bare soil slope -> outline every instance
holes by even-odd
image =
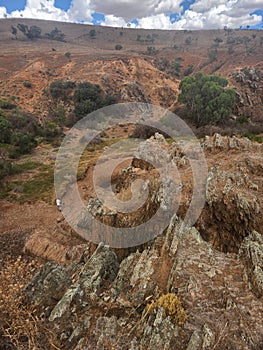
[[[147,101],[173,109],[177,98],[179,81],[185,74],[189,74],[189,66],[192,72],[202,71],[206,73],[215,73],[231,78],[231,74],[246,67],[252,67],[260,72],[263,68],[263,53],[261,31],[242,30],[182,31],[171,31],[97,27],[76,24],[20,19],[6,19],[0,21],[0,41],[1,45],[0,66],[0,79],[2,83],[2,96],[6,98],[17,95],[17,103],[27,110],[43,116],[47,114],[50,101],[43,99],[43,92],[51,82],[58,79],[80,81],[86,80],[101,85],[105,92],[110,92],[117,97],[119,101]],[[262,79],[259,80],[256,89],[249,87],[246,91],[251,101],[243,101],[244,105],[253,108],[254,100],[258,103],[262,94]],[[34,25],[40,28],[41,32],[38,38],[30,39],[17,28],[22,24],[29,28]],[[64,34],[63,40],[50,40],[50,33],[55,30]],[[243,87],[235,79],[231,79],[232,85],[237,87],[241,94]],[[251,117],[261,117],[261,109],[257,108]],[[175,60],[180,66],[179,71],[173,71],[173,64]],[[32,82],[32,88],[27,88],[22,84],[26,81]],[[122,50],[116,50],[115,45],[122,45]],[[248,110],[240,108],[240,116]],[[12,34],[12,27],[16,28],[17,34]],[[66,52],[70,52],[70,58],[65,56]],[[95,34],[91,34],[91,30],[95,30]]]

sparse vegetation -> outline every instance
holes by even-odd
[[[149,43],[153,44],[155,40],[155,37],[157,37],[153,34],[147,34],[147,36],[143,36],[139,34],[138,33],[136,41],[137,40],[138,42],[145,43]]]
[[[188,76],[188,75],[192,74],[195,68],[193,64],[189,64],[187,68],[184,72],[184,74],[183,72],[184,76]]]
[[[215,50],[211,50],[211,48],[208,52],[209,59],[209,63],[211,63],[217,60],[217,52],[216,48]]]
[[[152,46],[148,46],[147,49],[147,54],[150,55],[155,55],[159,52],[156,48]]]

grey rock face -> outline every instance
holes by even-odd
[[[90,259],[85,263],[79,276],[79,282],[84,290],[88,292],[98,293],[103,281],[106,280],[113,281],[117,275],[119,269],[119,265],[116,254],[107,246],[100,244]]]
[[[61,299],[66,290],[69,286],[71,282],[70,276],[68,274],[66,269],[61,266],[57,264],[52,262],[48,262],[33,278],[24,289],[25,294],[31,302],[38,305],[47,306],[53,304],[57,301]]]
[[[197,228],[187,226],[180,218],[180,213],[173,215],[164,232],[138,248],[137,252],[122,254],[122,260],[119,265],[115,252],[101,243],[93,254],[84,254],[81,260],[68,269],[72,282],[58,295],[48,320],[53,321],[62,343],[62,348],[78,350],[86,349],[149,350],[161,349],[192,350],[227,349],[259,350],[263,343],[262,329],[263,321],[260,316],[263,312],[262,298],[263,244],[261,233],[252,232],[254,225],[260,227],[262,201],[260,197],[262,169],[258,147],[246,141],[242,143],[236,138],[231,139],[217,136],[206,140],[206,151],[211,151],[217,162],[209,171],[206,207]],[[170,304],[162,307],[157,303],[160,297],[174,293],[180,300],[187,315],[187,320],[179,325],[169,312]],[[228,164],[229,168],[221,169],[219,160],[221,151],[226,149],[236,155],[239,148],[243,156]],[[94,215],[108,216],[100,203],[93,202]],[[159,182],[151,193],[157,201],[161,194]],[[151,143],[141,150],[153,158],[157,156],[150,152]],[[168,147],[158,134],[153,143],[159,142],[163,148]],[[158,304],[149,314],[147,305],[152,302]],[[258,151],[249,158],[246,153],[248,149]],[[173,149],[174,154],[180,158],[180,150]],[[137,171],[134,163],[128,171]],[[136,222],[136,216],[130,218],[130,223]],[[43,283],[36,288],[44,289]],[[250,178],[251,174],[255,175],[252,182]]]
[[[252,290],[255,294],[259,298],[263,296],[263,236],[255,231],[244,240],[241,246],[239,251],[239,255],[243,262],[244,262],[251,286]]]
[[[77,294],[77,293],[81,294],[80,287],[77,283],[76,285],[71,286],[66,292],[56,305],[52,311],[49,318],[49,321],[53,321],[58,318],[60,318],[69,311],[70,311],[71,304],[73,299]]]
[[[158,308],[156,314],[152,314],[145,324],[144,326],[144,330],[142,338],[140,342],[140,349],[145,349],[149,350],[154,349],[160,349],[169,350],[173,348],[175,344],[178,333],[178,327],[174,324],[172,322],[169,316],[166,316],[163,308]]]

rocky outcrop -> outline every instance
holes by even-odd
[[[24,293],[27,297],[30,302],[36,305],[44,307],[52,305],[61,299],[67,289],[71,285],[71,280],[69,275],[65,268],[57,264],[52,262],[48,262],[34,277],[26,287],[24,290]]]
[[[258,152],[262,152],[263,150],[263,145],[258,143],[253,142],[247,138],[246,137],[240,138],[239,138],[235,136],[231,137],[227,136],[223,136],[217,133],[212,137],[208,136],[204,136],[206,137],[201,141],[202,148],[206,151],[214,152],[217,150],[232,150],[247,151],[254,150]]]
[[[239,165],[236,170],[232,169],[227,171],[219,169],[221,167],[213,167],[210,171],[208,177],[206,199],[206,208],[202,215],[201,220],[205,220],[202,231],[204,235],[209,241],[213,241],[215,246],[221,250],[226,251],[236,251],[244,238],[254,229],[260,225],[261,219],[261,205],[258,196],[258,186],[251,181],[246,167]],[[209,223],[209,219],[208,215],[210,215],[210,228],[208,227]]]
[[[213,244],[217,249],[225,251],[237,252],[242,241],[246,237],[254,230],[261,232],[262,228],[262,193],[263,191],[261,178],[262,174],[262,154],[263,148],[262,144],[252,142],[246,138],[242,138],[223,136],[216,134],[212,137],[206,137],[201,144],[206,153],[207,159],[210,166],[207,182],[206,195],[206,204],[199,220],[197,226],[205,239]]]
[[[246,67],[238,71],[234,72],[230,75],[231,81],[236,89],[237,101],[235,109],[235,114],[239,116],[245,116],[250,117],[254,121],[258,121],[262,120],[263,116],[262,110],[263,94],[263,87],[262,83],[263,77],[263,73],[259,70],[254,67]]]
[[[237,255],[215,251],[210,244],[204,241],[196,229],[186,227],[180,219],[174,217],[169,230],[165,235],[158,236],[156,240],[148,244],[148,248],[129,255],[119,265],[114,252],[108,247],[101,244],[90,258],[84,255],[81,260],[67,269],[72,281],[56,305],[51,308],[48,318],[55,326],[55,331],[63,349],[101,349],[105,347],[118,349],[151,350],[156,348],[163,349],[185,349],[189,350],[212,349],[258,349],[263,340],[261,330],[263,326],[262,319],[257,316],[263,312],[262,302],[250,290],[246,270]],[[174,310],[169,303],[158,304],[159,297],[166,298],[167,293],[180,299],[187,316],[180,324],[172,317]],[[258,239],[257,247],[254,251],[253,264],[261,264],[260,238],[254,233],[248,240]],[[246,251],[246,245],[254,246],[247,241],[241,251]],[[50,266],[46,265],[39,276],[44,276],[43,272]],[[246,258],[246,254],[240,253],[242,260]],[[30,284],[34,285],[39,278],[35,279]],[[157,305],[153,308],[148,306]]]
[[[152,162],[162,168],[162,162],[166,164],[176,164],[182,179],[182,194],[179,211],[172,216],[166,229],[160,233],[157,227],[153,227],[153,239],[132,250],[115,250],[102,243],[93,252],[88,242],[80,258],[74,262],[66,261],[67,268],[52,264],[45,265],[38,275],[32,280],[26,290],[27,299],[44,306],[46,321],[53,326],[63,349],[93,349],[111,348],[125,350],[179,349],[183,350],[220,349],[260,350],[263,340],[262,332],[263,320],[258,316],[263,312],[262,299],[263,256],[262,249],[262,146],[248,141],[216,135],[203,141],[202,146],[207,158],[209,170],[206,189],[206,203],[196,227],[190,227],[183,220],[192,191],[192,179],[189,175],[189,161],[179,162],[185,157],[183,144],[169,144],[157,133],[153,138],[141,144],[137,156],[127,168],[121,170],[115,181],[117,195],[124,195],[134,178],[148,178],[150,186],[146,215],[161,201],[164,186],[156,175]],[[93,215],[108,224],[121,223],[123,218],[118,212],[107,209],[95,197],[88,201],[88,208]],[[131,225],[146,217],[133,213],[126,224]],[[60,282],[55,295],[54,290],[53,274]]]
[[[251,284],[251,288],[255,295],[259,298],[263,296],[263,236],[254,231],[242,242],[239,252],[240,257],[243,261],[245,265],[249,280]]]

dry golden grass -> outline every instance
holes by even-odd
[[[168,317],[169,316],[170,316],[174,323],[178,324],[180,326],[184,324],[187,321],[188,317],[182,305],[181,301],[177,295],[173,293],[169,293],[160,296],[157,301],[151,303],[146,306],[146,310],[147,314],[151,313],[154,310],[160,307],[162,307],[165,311]]]
[[[14,261],[5,262],[5,266],[2,270],[0,276],[0,313],[1,317],[0,326],[0,340],[2,336],[2,340],[0,343],[0,347],[12,349],[28,349],[32,350],[41,349],[59,349],[55,334],[45,326],[45,320],[40,319],[35,309],[25,301],[23,294],[23,290],[25,286],[39,267],[41,267],[39,263],[33,260],[29,261],[22,258],[23,257],[19,257]]]

